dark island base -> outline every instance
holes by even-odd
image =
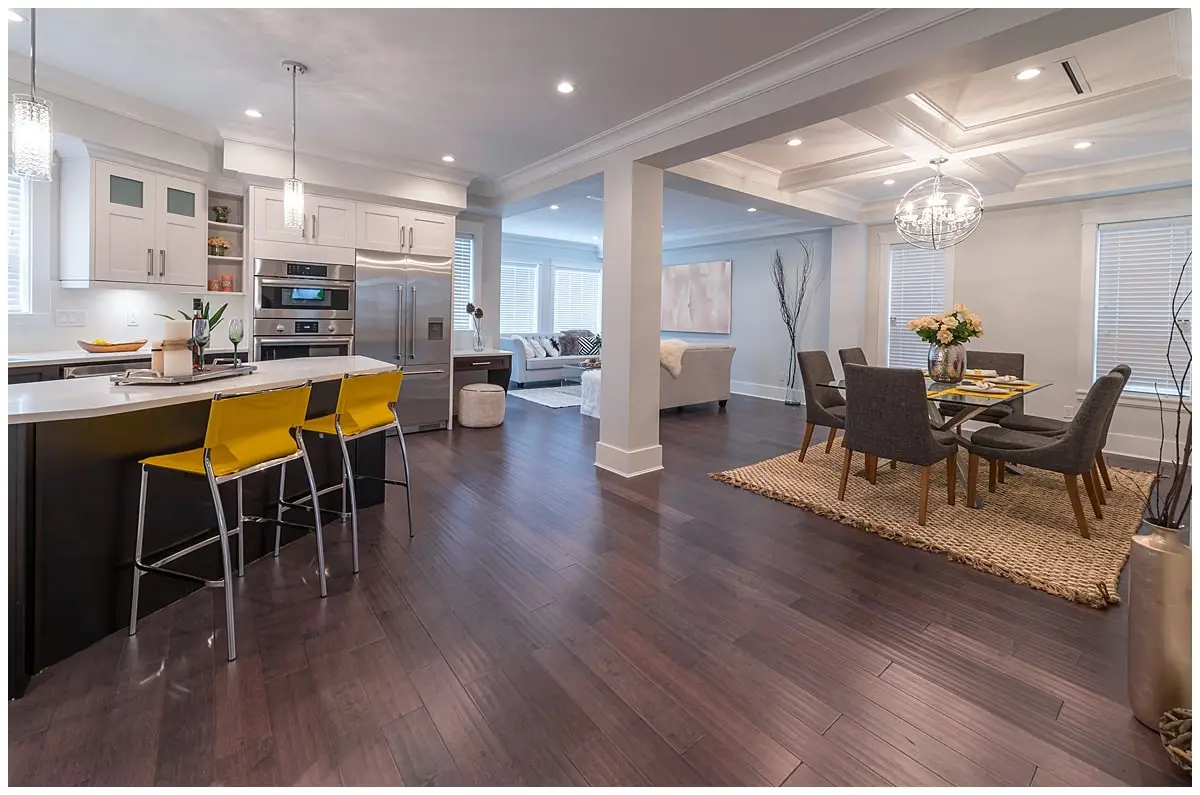
[[[128,625],[142,457],[202,446],[210,403],[202,401],[105,417],[9,426],[10,606],[10,698],[21,696],[30,676]],[[206,479],[154,469],[150,470],[143,558],[153,559],[155,551],[175,548],[215,532],[215,519]],[[197,589],[199,585],[150,573],[142,579],[139,616],[147,615]],[[319,489],[341,483],[341,457],[336,437],[308,435],[306,441]],[[277,469],[246,477],[243,485],[245,514],[274,517],[279,477]],[[349,445],[356,474],[385,477],[383,433]],[[216,580],[222,573],[219,545],[214,544],[171,564],[182,570]],[[272,553],[274,525],[246,523],[245,548],[247,562]],[[338,382],[314,383],[308,416],[331,413],[337,400]],[[286,493],[291,500],[309,492],[301,461],[288,464]],[[384,484],[366,479],[357,484],[358,507],[382,504]],[[236,525],[236,483],[220,487],[228,526]],[[283,544],[305,536],[303,543],[315,544],[312,533],[284,527]],[[322,506],[342,510],[339,493],[324,495]],[[311,523],[311,512],[290,511],[287,520]],[[236,577],[236,537],[231,540]],[[337,520],[326,513],[325,523]]]

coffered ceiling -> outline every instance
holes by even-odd
[[[772,187],[794,204],[804,205],[807,198],[838,201],[851,210],[842,216],[850,221],[876,203],[894,203],[911,185],[932,173],[927,161],[939,155],[951,159],[944,171],[970,179],[985,194],[1013,194],[1028,185],[1046,183],[1048,175],[1085,174],[1088,169],[1103,169],[1104,174],[1148,172],[1154,165],[1178,165],[1181,179],[1190,181],[1191,105],[1190,11],[1178,10],[1001,67],[928,86],[919,92],[699,161],[704,167]],[[1019,80],[1018,71],[1041,69],[1035,78]]]

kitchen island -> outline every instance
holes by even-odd
[[[10,698],[21,695],[30,675],[128,625],[140,474],[140,458],[198,447],[203,444],[211,398],[215,393],[259,390],[312,380],[309,417],[333,412],[342,374],[389,369],[390,364],[359,355],[259,362],[257,372],[240,377],[176,386],[113,386],[106,377],[9,385],[9,448]],[[146,513],[146,552],[178,548],[210,533],[216,523],[205,479],[157,470],[152,477]],[[194,583],[152,575],[143,579],[138,614],[147,615],[198,588]],[[336,437],[306,439],[319,489],[341,483],[341,459]],[[274,470],[247,477],[243,483],[246,515],[274,516],[279,478]],[[384,434],[378,434],[350,444],[357,474],[384,477]],[[245,541],[247,561],[261,557],[273,549],[273,526],[247,523]],[[182,562],[183,570],[211,577],[221,570],[219,546],[213,544]],[[359,509],[383,502],[383,484],[369,480],[357,484]],[[307,491],[302,466],[289,467],[287,493],[293,498]],[[236,525],[235,483],[227,483],[222,495],[230,527]],[[341,509],[337,493],[328,495],[326,507]],[[284,541],[296,540],[303,531],[284,529]],[[296,514],[297,521],[311,521],[311,515]]]

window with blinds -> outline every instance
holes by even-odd
[[[1154,393],[1156,383],[1160,393],[1169,394],[1175,391],[1166,351],[1172,335],[1172,298],[1183,275],[1177,301],[1191,292],[1191,217],[1179,217],[1149,221],[1099,225],[1097,236],[1097,260],[1094,373],[1098,377],[1122,362],[1133,369],[1126,390]],[[1181,375],[1188,358],[1177,332],[1170,353],[1176,374]],[[1191,301],[1188,297],[1180,317],[1182,328],[1191,342]],[[1184,386],[1190,396],[1190,383]]]
[[[7,205],[8,292],[8,313],[25,313],[30,311],[29,224],[27,192],[29,183],[10,172],[8,176]]]
[[[472,322],[465,312],[466,303],[474,302],[473,286],[474,282],[475,240],[472,235],[458,235],[455,239],[453,266],[453,304],[454,330],[469,331],[474,329]]]
[[[538,265],[515,263],[502,263],[501,270],[500,299],[500,334],[536,333],[538,328],[537,286],[538,278]]]
[[[887,365],[892,366],[925,368],[928,363],[929,344],[923,341],[906,326],[913,318],[943,312],[947,307],[946,261],[944,251],[923,250],[907,244],[896,244],[889,247],[889,282],[887,348]]]
[[[595,332],[600,332],[601,316],[601,271],[554,267],[553,272],[553,332],[569,329],[585,329]]]

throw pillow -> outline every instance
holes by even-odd
[[[578,345],[579,355],[586,356],[595,356],[600,354],[601,350],[601,339],[600,335],[590,335],[579,339]]]
[[[559,346],[558,336],[555,335],[545,338],[545,340],[548,346],[549,354],[552,356],[557,356],[562,355]]]
[[[526,358],[529,359],[538,358],[539,354],[535,346],[531,344],[530,340],[522,336],[515,336],[514,339],[519,340],[522,345]]]
[[[560,355],[569,356],[582,355],[579,349],[579,343],[582,338],[590,337],[592,333],[588,330],[576,329],[562,331],[559,336],[559,345]]]
[[[545,339],[540,337],[531,337],[531,341],[538,353],[539,358],[545,358],[549,356]]]

